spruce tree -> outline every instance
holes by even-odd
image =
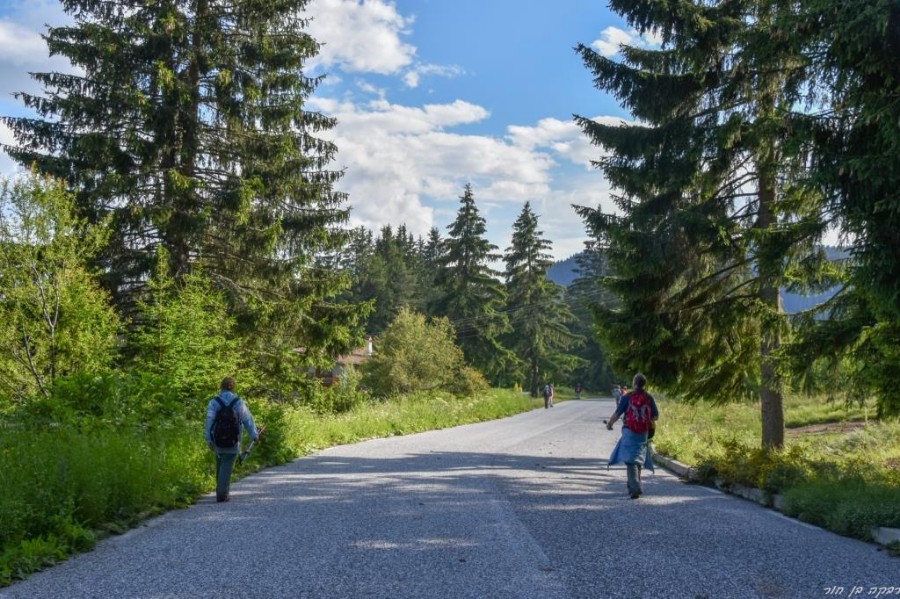
[[[580,382],[585,389],[607,391],[618,381],[609,363],[608,357],[600,342],[600,337],[597,332],[594,305],[607,309],[614,307],[614,297],[602,285],[602,278],[608,275],[604,253],[592,239],[585,242],[585,249],[575,256],[576,277],[566,290],[565,299],[576,319],[571,330],[585,339],[584,345],[576,353],[585,363],[574,372],[575,382]]]
[[[513,352],[521,364],[519,379],[531,392],[532,396],[537,396],[540,384],[567,378],[582,361],[568,351],[580,343],[581,338],[571,332],[569,327],[576,319],[563,299],[563,287],[547,279],[547,273],[553,262],[550,252],[552,245],[538,228],[538,219],[527,201],[513,227],[511,243],[504,256],[507,300],[506,305],[512,330],[504,337],[505,343]]]
[[[369,332],[377,333],[384,331],[404,307],[416,313],[424,310],[425,299],[423,295],[423,289],[418,277],[421,271],[416,265],[419,260],[414,241],[407,231],[404,225],[400,225],[395,232],[390,225],[381,228],[381,235],[374,241],[374,256],[369,265],[367,276],[371,283],[375,303],[374,310],[368,321]]]
[[[633,0],[613,0],[610,5],[640,32],[657,31],[663,38],[662,50],[623,47],[621,63],[604,57],[583,45],[578,48],[599,89],[614,93],[639,122],[610,127],[579,116],[578,122],[595,143],[611,150],[612,155],[597,162],[618,191],[619,214],[605,214],[587,207],[579,210],[607,246],[613,276],[605,281],[621,302],[619,309],[598,309],[601,329],[620,371],[646,370],[654,383],[691,399],[729,400],[756,395],[760,399],[764,447],[780,447],[784,441],[782,382],[777,358],[786,324],[780,301],[780,289],[787,285],[800,287],[821,268],[825,257],[816,247],[826,227],[822,197],[796,184],[805,176],[801,148],[783,141],[791,125],[791,111],[803,100],[808,62],[778,25],[784,14],[796,9],[795,2],[765,1],[712,3],[690,0],[650,3]]]
[[[843,284],[830,300],[800,320],[799,341],[791,347],[794,364],[804,376],[825,367],[830,375],[841,370],[852,377],[843,387],[854,389],[853,398],[877,397],[879,415],[900,415],[900,278],[900,260],[896,249],[900,244],[900,74],[900,4],[893,0],[866,0],[838,3],[827,0],[808,0],[803,14],[789,16],[783,26],[813,59],[813,88],[823,99],[816,108],[795,115],[792,137],[811,147],[812,172],[807,184],[831,199],[831,212],[851,246],[846,271],[822,280],[822,286]]]
[[[449,318],[456,330],[458,344],[463,351],[468,363],[482,371],[489,379],[502,372],[509,355],[500,342],[500,337],[509,327],[504,311],[505,292],[498,273],[491,268],[489,263],[501,257],[495,252],[498,248],[486,239],[486,222],[477,209],[471,184],[466,184],[456,219],[448,228],[448,235],[443,244],[443,253],[439,259],[438,284],[440,296],[435,304],[435,314]]]
[[[170,271],[177,280],[199,263],[218,286],[228,291],[245,330],[279,329],[258,349],[271,352],[268,340],[282,339],[284,352],[302,346],[334,349],[352,344],[357,311],[331,302],[344,282],[333,270],[314,266],[317,254],[334,252],[345,239],[339,227],[347,218],[343,195],[332,188],[341,173],[327,169],[336,147],[315,135],[332,127],[335,121],[303,107],[320,80],[303,75],[304,63],[317,53],[318,43],[304,32],[306,0],[272,0],[264,2],[217,2],[209,0],[162,0],[154,2],[63,0],[63,6],[76,22],[71,26],[51,28],[46,37],[51,53],[67,56],[81,73],[38,73],[33,76],[44,86],[44,95],[16,94],[39,118],[5,118],[18,142],[6,150],[23,164],[67,180],[75,194],[79,215],[94,223],[110,221],[112,235],[101,261],[107,285],[126,309],[148,279],[158,247],[170,258]]]
[[[438,304],[442,296],[439,285],[441,262],[445,253],[445,244],[437,227],[432,227],[427,237],[423,242],[420,254],[419,266],[422,270],[419,276],[423,286],[424,303],[426,313],[433,316],[437,314]]]

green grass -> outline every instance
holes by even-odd
[[[863,404],[837,401],[827,401],[817,397],[795,397],[788,399],[785,416],[785,426],[789,429],[817,424],[853,421],[867,421],[870,416],[874,416],[874,409],[870,409]]]
[[[760,449],[761,426],[758,404],[738,404],[717,406],[701,403],[691,405],[660,399],[661,415],[655,445],[658,451],[695,467],[706,481],[718,479],[720,483],[750,485],[784,497],[785,513],[847,535],[868,540],[874,526],[900,527],[900,422],[882,422],[866,419],[869,415],[863,406],[836,404],[811,398],[790,397],[785,401],[786,442],[783,450],[771,452]]]
[[[178,422],[153,430],[104,427],[66,428],[0,428],[0,545],[0,587],[77,552],[90,549],[100,536],[125,530],[148,515],[186,505],[213,488],[214,458],[203,443],[203,413],[193,422]],[[491,390],[472,397],[456,397],[443,393],[425,393],[376,402],[365,402],[344,413],[324,416],[304,407],[250,403],[257,421],[267,427],[263,442],[259,443],[247,463],[238,467],[237,476],[266,466],[278,464],[326,447],[372,438],[412,433],[503,417],[535,408],[543,403],[522,394],[505,390]]]

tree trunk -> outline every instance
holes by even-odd
[[[781,381],[776,368],[775,356],[781,344],[779,315],[782,311],[779,283],[781,273],[765,272],[760,268],[760,282],[759,297],[770,313],[764,315],[761,322],[761,377],[760,396],[762,431],[762,447],[769,449],[781,448],[784,444],[784,427],[783,398],[781,392]],[[760,170],[759,213],[756,228],[767,229],[774,223],[774,216],[771,211],[771,206],[775,199],[775,181],[772,170],[762,166]]]

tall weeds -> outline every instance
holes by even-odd
[[[176,417],[154,427],[87,424],[74,418],[67,425],[26,422],[0,429],[0,565],[0,587],[75,552],[91,548],[98,535],[119,532],[152,513],[188,504],[213,487],[214,461],[203,440],[203,413],[191,421]],[[370,438],[417,432],[507,416],[536,407],[531,398],[514,392],[493,390],[475,397],[457,397],[447,394],[422,394],[397,397],[386,401],[363,401],[340,413],[321,414],[309,406],[249,402],[258,422],[267,426],[264,440],[255,447],[249,461],[238,469],[238,475],[268,465],[277,465],[324,447]]]

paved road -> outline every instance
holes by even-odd
[[[237,482],[231,503],[217,505],[210,496],[188,509],[170,513],[0,593],[0,598],[197,598],[201,597],[532,598],[733,598],[874,597],[873,587],[894,587],[900,595],[900,562],[873,546],[793,521],[749,502],[685,483],[661,471],[645,480],[645,496],[637,501],[626,498],[623,469],[606,470],[605,458],[617,438],[600,424],[612,409],[611,399],[564,403],[499,421],[333,448]]]

